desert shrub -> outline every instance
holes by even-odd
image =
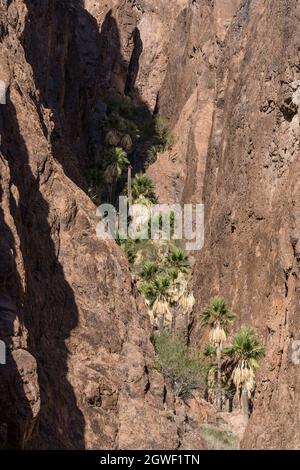
[[[201,426],[201,433],[204,440],[209,450],[234,450],[238,449],[238,437],[231,432],[229,428],[226,424],[220,425],[221,426],[207,424]]]
[[[146,168],[153,164],[157,161],[157,157],[161,150],[162,151],[163,151],[163,147],[160,147],[156,145],[151,145],[153,146],[150,146],[147,152],[147,155]]]
[[[155,349],[158,356],[158,363],[157,365],[167,379],[169,379],[173,387],[175,394],[185,400],[191,396],[191,392],[199,387],[203,388],[205,381],[204,377],[205,377],[203,366],[199,358],[190,353],[187,345],[181,339],[171,337],[167,332],[160,332],[155,335],[154,340]]]
[[[156,162],[158,154],[163,152],[173,144],[174,139],[168,128],[168,123],[166,119],[161,116],[157,115],[153,119],[150,127],[149,127],[151,135],[151,144],[148,149],[147,154],[146,168]]]

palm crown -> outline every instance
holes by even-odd
[[[136,175],[132,182],[132,194],[134,201],[137,201],[143,198],[150,201],[150,202],[155,203],[156,201],[155,189],[152,181],[149,177],[149,176],[143,174],[140,174]]]
[[[233,340],[232,345],[224,350],[224,353],[230,357],[236,362],[244,361],[248,363],[250,367],[256,368],[258,359],[262,358],[265,353],[265,349],[256,334],[255,328],[248,327],[244,327],[234,336]]]
[[[121,147],[117,147],[109,151],[108,157],[111,162],[105,171],[105,177],[107,182],[111,184],[120,178],[125,168],[129,165],[129,161],[126,153]]]
[[[258,338],[254,329],[250,327],[243,327],[235,336],[233,339],[232,345],[224,350],[224,353],[234,360],[235,366],[232,376],[233,383],[235,384],[237,390],[240,392],[243,387],[244,387],[249,399],[255,388],[255,376],[254,369],[259,368],[258,360],[263,357],[265,353],[265,349]]]
[[[181,248],[175,248],[169,253],[168,258],[168,263],[179,270],[179,271],[186,272],[187,270],[190,266],[189,262],[188,257]]]
[[[203,325],[207,325],[213,328],[220,327],[226,331],[228,327],[233,321],[236,315],[229,309],[226,306],[225,300],[221,298],[216,296],[211,301],[204,309],[201,316]]]
[[[155,274],[157,274],[159,268],[158,264],[152,261],[148,260],[146,261],[145,261],[142,267],[141,274],[142,279],[146,280],[147,281],[151,280]]]

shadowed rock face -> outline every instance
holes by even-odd
[[[254,411],[243,442],[244,448],[300,448],[299,367],[291,361],[293,340],[300,339],[299,310],[298,196],[299,116],[298,108],[299,50],[297,42],[299,9],[297,0],[235,0],[175,1],[155,0],[123,1],[65,0],[0,0],[0,79],[8,85],[7,105],[0,105],[0,337],[7,345],[7,366],[0,366],[0,448],[82,449],[197,449],[205,447],[198,427],[212,417],[213,411],[197,396],[188,407],[174,398],[162,376],[151,367],[155,359],[150,339],[151,330],[142,300],[138,298],[123,253],[114,243],[97,240],[95,207],[85,194],[86,182],[82,175],[88,163],[102,159],[100,122],[103,105],[99,97],[101,91],[113,97],[130,94],[133,100],[167,117],[175,142],[148,171],[156,183],[161,202],[204,200],[206,213],[206,245],[196,260],[195,285],[198,312],[211,296],[220,292],[240,315],[238,323],[255,325],[266,342],[267,355],[259,372]],[[195,316],[191,344],[198,348],[201,333]]]
[[[81,189],[85,189],[83,170],[92,158],[101,158],[98,94],[101,88],[112,90],[119,73],[124,72],[123,86],[134,87],[137,73],[135,58],[123,56],[121,45],[122,33],[109,10],[102,15],[101,31],[96,20],[79,1],[46,1],[14,0],[0,2],[0,79],[8,85],[7,104],[0,107],[1,158],[0,253],[0,339],[5,341],[7,348],[7,365],[0,367],[0,444],[2,448],[79,449],[124,449],[137,448],[154,449],[200,448],[204,445],[195,425],[186,424],[188,410],[183,403],[177,402],[160,374],[151,368],[155,359],[150,337],[151,327],[142,301],[137,298],[125,258],[116,244],[97,240],[95,229],[97,222],[94,205]],[[203,422],[211,411],[200,401],[199,421]],[[110,59],[107,43],[112,27],[114,32],[113,55]],[[138,57],[140,44],[137,32],[132,46]],[[170,420],[169,415],[176,411],[178,416]]]
[[[250,9],[241,11],[228,33],[222,58],[218,67],[217,100],[204,187],[204,198],[206,214],[206,227],[205,246],[198,258],[195,276],[195,287],[198,297],[198,311],[213,294],[221,293],[238,314],[239,324],[255,325],[265,342],[267,354],[258,373],[254,409],[243,443],[244,448],[292,449],[300,447],[299,366],[292,362],[293,342],[300,337],[299,291],[299,109],[292,104],[296,85],[294,81],[299,79],[299,45],[296,38],[299,34],[299,1],[276,1],[250,2]],[[199,343],[199,326],[197,322],[193,332],[193,341]]]

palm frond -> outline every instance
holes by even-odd
[[[226,331],[228,327],[233,321],[236,315],[229,309],[228,309],[226,305],[225,300],[217,296],[212,298],[210,302],[203,310],[201,314],[201,321],[202,325],[207,325],[211,327],[216,327],[214,326],[219,325]]]
[[[152,279],[154,275],[158,272],[159,267],[158,266],[155,262],[147,260],[148,261],[145,261],[142,267],[141,273],[140,274],[142,279],[147,280],[147,281]]]
[[[237,362],[243,360],[248,361],[253,360],[257,361],[265,355],[265,349],[257,336],[255,329],[251,327],[242,327],[240,331],[235,335],[233,339],[232,344],[229,348],[226,348],[226,354],[231,357],[235,358]]]
[[[138,174],[133,178],[132,183],[132,191],[133,199],[136,203],[142,198],[146,199],[151,204],[156,203],[156,197],[154,184],[149,176],[145,174]]]
[[[183,272],[187,272],[188,268],[190,268],[190,265],[188,257],[182,249],[178,248],[174,248],[169,254],[167,260],[170,266],[176,267],[178,269]]]

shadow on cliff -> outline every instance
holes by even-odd
[[[48,220],[49,208],[39,190],[39,178],[32,174],[27,148],[20,132],[15,108],[9,97],[2,113],[4,114],[3,152],[9,165],[11,182],[18,190],[19,200],[18,205],[14,197],[10,196],[10,211],[14,219],[20,241],[20,247],[24,263],[25,277],[25,291],[22,297],[25,326],[29,333],[28,351],[37,359],[41,401],[40,427],[35,447],[44,448],[84,448],[84,422],[83,417],[77,406],[73,390],[67,379],[68,367],[67,363],[68,353],[65,342],[78,322],[78,313],[72,289],[65,279],[63,269],[58,261],[55,247],[51,237],[51,231]],[[26,404],[26,397],[22,396],[23,407],[30,411],[30,404]],[[22,429],[16,429],[14,437],[20,437]],[[22,448],[22,435],[18,442]],[[18,285],[15,290],[21,291],[22,287]],[[21,282],[15,277],[16,284]],[[17,402],[16,409],[20,408]],[[22,421],[21,415],[18,422]]]
[[[138,126],[141,134],[140,139],[135,142],[132,150],[128,156],[133,170],[133,175],[145,171],[149,151],[159,139],[154,124],[154,114],[158,112],[158,107],[153,113],[141,97],[138,89],[136,86],[136,81],[139,73],[140,61],[144,48],[139,29],[137,26],[133,28],[130,39],[133,45],[131,56],[129,62],[123,57],[122,52],[121,36],[117,22],[113,15],[113,11],[111,9],[106,15],[102,25],[99,38],[100,48],[100,62],[99,89],[100,95],[115,100],[115,104],[119,101],[127,110],[131,107],[129,118],[133,120]],[[120,116],[126,119],[128,116]],[[99,122],[99,129],[101,126],[101,122]],[[121,184],[119,191],[123,188]]]
[[[137,27],[133,33],[134,50],[129,65],[122,56],[120,36],[117,24],[110,11],[106,16],[100,32],[96,20],[83,8],[80,0],[36,2],[25,0],[28,11],[22,41],[26,60],[31,66],[37,93],[32,93],[31,98],[39,115],[41,128],[50,145],[53,156],[61,165],[66,175],[80,187],[86,189],[84,170],[102,150],[103,137],[100,130],[103,105],[100,95],[103,90],[113,90],[119,72],[123,77],[124,89],[119,92],[122,97],[131,96],[136,106],[143,109],[146,119],[152,119],[152,113],[140,98],[135,86],[143,46]],[[47,449],[83,449],[85,445],[84,437],[85,425],[84,418],[76,403],[76,397],[68,378],[68,352],[65,342],[78,323],[78,312],[72,288],[65,279],[63,268],[57,258],[57,252],[51,236],[51,228],[48,221],[49,207],[39,189],[40,167],[33,171],[33,164],[43,161],[43,149],[39,149],[40,155],[35,163],[30,157],[20,130],[16,109],[8,95],[7,105],[0,111],[3,115],[3,153],[9,165],[12,184],[18,189],[19,203],[11,196],[10,207],[18,233],[25,271],[25,291],[22,295],[25,325],[29,333],[29,351],[37,359],[41,402],[38,432],[29,447]],[[143,154],[151,144],[151,140],[140,148],[136,146],[131,158],[136,171],[141,171],[144,165]],[[19,435],[22,431],[19,425],[18,433],[15,429],[9,441],[16,440],[22,448]],[[21,401],[29,414],[31,408],[24,391]],[[22,291],[20,280],[15,278],[18,292]],[[5,226],[4,215],[0,213],[1,223]],[[16,299],[22,294],[15,294]]]
[[[1,207],[3,200],[3,193],[2,189],[3,177],[0,172],[0,339],[5,345],[5,363],[0,363],[0,449],[19,449],[24,447],[25,435],[29,438],[32,434],[35,423],[31,406],[24,390],[24,383],[12,352],[13,348],[13,340],[21,340],[23,325],[22,302],[23,298],[20,278],[16,266],[16,252],[15,241],[12,233],[6,224],[4,213]],[[0,136],[3,129],[1,115],[1,105],[0,108]],[[24,352],[19,350],[19,359]],[[1,167],[4,162],[0,162]],[[16,334],[20,335],[16,338]]]

